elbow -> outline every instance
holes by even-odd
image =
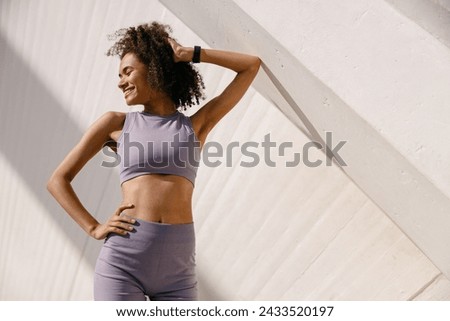
[[[255,63],[258,69],[259,69],[260,65],[261,67],[262,59],[261,61],[260,57],[255,56]]]
[[[255,70],[257,72],[259,69],[261,65],[262,61],[258,56],[254,56],[253,59],[251,66],[251,69]]]
[[[58,173],[53,173],[49,179],[48,180],[46,186],[47,191],[51,193],[50,194],[54,195],[54,192],[57,190],[58,186],[61,186],[61,180],[65,179],[64,178],[64,177],[57,174]]]
[[[261,59],[258,57],[253,55],[251,63],[248,68],[248,69],[255,77],[258,72],[262,63]]]
[[[51,194],[53,194],[54,187],[55,183],[55,179],[53,175],[52,175],[47,182],[46,187],[47,191]]]
[[[248,55],[247,60],[240,71],[237,71],[237,73],[249,73],[256,74],[258,71],[262,63],[262,60],[257,56],[249,56]]]

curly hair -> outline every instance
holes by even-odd
[[[153,22],[150,24],[142,24],[135,27],[124,28],[117,30],[114,34],[109,36],[110,41],[120,38],[106,53],[107,56],[119,56],[121,60],[128,53],[134,53],[136,56],[148,69],[147,79],[151,87],[159,91],[163,91],[171,97],[177,108],[181,107],[185,110],[195,104],[199,104],[199,99],[205,99],[203,89],[205,89],[202,77],[196,68],[190,62],[179,62],[175,63],[173,59],[173,50],[168,40],[172,31],[170,26],[161,24],[157,22]]]

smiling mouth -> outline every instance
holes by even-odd
[[[134,90],[134,87],[130,87],[132,88],[129,88],[124,91],[124,95],[125,97],[129,94]]]

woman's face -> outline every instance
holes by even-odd
[[[119,76],[120,80],[117,86],[123,91],[125,100],[128,105],[146,104],[150,99],[152,91],[147,80],[147,69],[145,65],[139,61],[134,53],[128,53],[121,59],[119,70]]]

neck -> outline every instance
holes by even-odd
[[[144,111],[151,113],[160,115],[164,116],[166,115],[170,115],[176,112],[177,110],[174,103],[171,98],[167,95],[166,94],[162,94],[160,95],[156,95],[152,96],[148,103],[144,104]]]

